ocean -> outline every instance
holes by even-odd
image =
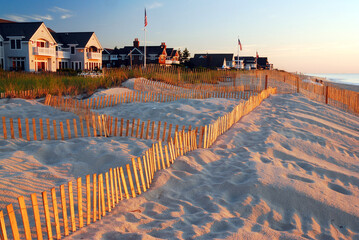
[[[308,73],[310,74],[306,74],[306,75],[318,77],[325,78],[329,81],[339,83],[354,85],[358,85],[359,87],[359,73],[349,74],[331,73],[325,74],[327,73],[316,74]]]

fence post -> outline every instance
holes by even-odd
[[[268,75],[265,75],[265,91],[268,87]]]

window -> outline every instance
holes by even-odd
[[[70,50],[71,48],[71,54],[75,54],[75,47],[73,46],[71,46]]]
[[[12,58],[12,70],[16,70],[18,71],[22,70],[26,70],[24,68],[25,62],[25,58],[23,57],[19,57],[17,58]]]
[[[1,40],[0,43],[0,47],[3,46],[3,42]]]
[[[11,42],[11,49],[21,49],[21,40],[19,39],[11,39],[10,44]]]

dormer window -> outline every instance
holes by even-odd
[[[10,43],[11,47],[11,49],[21,49],[21,40],[19,39],[11,39]]]
[[[71,49],[71,54],[75,54],[75,47],[73,46],[71,46],[70,51]]]

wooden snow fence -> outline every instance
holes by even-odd
[[[153,94],[165,94],[174,96],[175,100],[180,99],[194,99],[217,98],[225,98],[244,99],[248,99],[250,96],[255,95],[255,91],[244,91],[244,86],[223,86],[212,84],[195,84],[185,84],[181,87],[160,82],[153,81],[141,78],[136,78],[134,84],[134,89],[142,92],[143,91],[151,92]]]
[[[229,113],[217,119],[214,123],[202,127],[198,130],[178,131],[164,145],[162,141],[155,142],[141,157],[131,158],[131,163],[124,166],[110,168],[108,172],[97,174],[88,175],[83,178],[79,177],[75,181],[71,181],[49,191],[44,191],[39,195],[34,193],[27,197],[22,196],[18,197],[18,207],[11,204],[7,205],[5,210],[0,210],[0,236],[1,240],[14,239],[60,239],[83,227],[95,222],[106,216],[121,200],[134,198],[149,190],[152,182],[157,171],[168,168],[179,157],[199,148],[209,148],[221,134],[225,132],[235,123],[254,109],[265,99],[276,92],[276,88],[269,88],[255,96],[251,96],[247,101],[238,105]]]
[[[2,117],[1,121],[2,127],[0,130],[1,135],[4,140],[11,139],[23,139],[28,141],[61,140],[83,137],[130,137],[142,139],[149,139],[160,140],[164,143],[174,137],[175,129],[189,130],[193,129],[191,125],[187,126],[172,125],[161,121],[156,122],[150,120],[144,121],[140,119],[126,119],[92,113],[92,115],[86,115],[85,118],[80,117],[71,119],[67,119],[63,121],[46,119],[37,119],[33,118],[17,119]],[[194,129],[198,130],[198,126]]]
[[[0,98],[18,98],[31,99],[44,96],[50,91],[47,89],[31,89],[33,90],[28,90],[18,91],[14,90],[2,92],[0,94]]]

